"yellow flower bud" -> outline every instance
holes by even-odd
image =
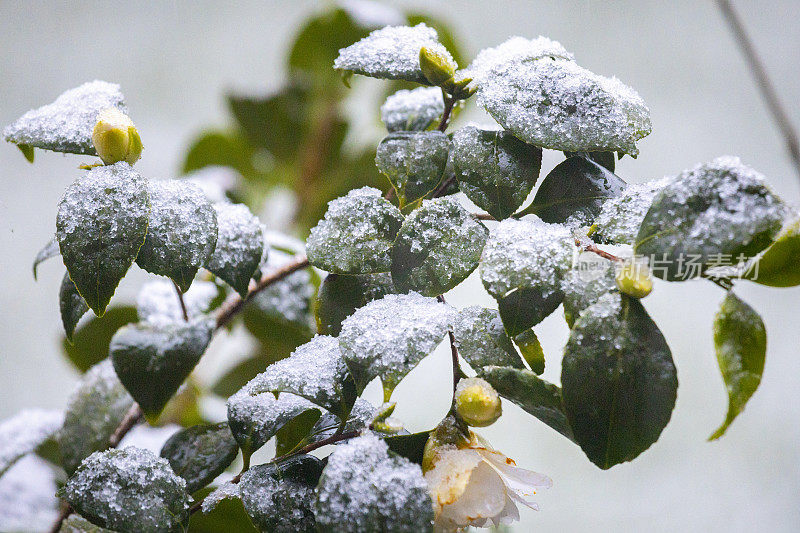
[[[470,426],[481,427],[489,426],[497,420],[502,414],[501,400],[498,394],[488,382],[480,378],[467,378],[459,381],[456,391],[455,400],[456,412],[460,418]]]
[[[93,129],[92,138],[93,143],[99,157],[108,165],[123,161],[133,164],[140,158],[143,147],[139,134],[130,118],[116,108],[108,108],[101,111],[98,116],[98,121]]]
[[[649,268],[643,262],[637,261],[626,261],[617,269],[616,280],[617,286],[621,292],[635,298],[643,298],[651,293],[653,286],[652,277]]]
[[[442,86],[454,77],[456,65],[449,57],[423,46],[420,50],[419,61],[421,70],[428,81],[435,86]]]

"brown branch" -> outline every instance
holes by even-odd
[[[491,215],[487,213],[473,213],[472,215],[475,219],[479,220],[492,221],[497,221],[497,219]]]
[[[184,321],[189,321],[188,313],[183,294],[183,292],[177,284],[173,280],[173,285],[175,289],[180,306],[182,314]]]
[[[455,343],[455,339],[453,331],[449,329],[448,335],[451,351],[452,370],[453,380],[453,388],[454,398],[457,386],[463,374],[463,372],[460,367],[458,350]],[[446,303],[445,299],[443,295],[438,295],[437,300],[442,303]]]
[[[800,142],[797,134],[785,109],[782,105],[775,88],[768,75],[766,69],[757,52],[753,43],[750,39],[738,14],[729,0],[717,0],[717,4],[728,24],[746,60],[747,64],[774,119],[783,136],[792,161],[800,179]]]
[[[599,256],[614,262],[619,262],[623,261],[623,259],[601,249],[592,243],[583,242],[579,239],[575,239],[575,244],[579,247],[584,251],[590,252],[594,253]]]
[[[456,99],[448,95],[442,90],[443,94],[445,107],[438,127],[438,131],[445,132],[448,126],[448,122],[456,101]]]

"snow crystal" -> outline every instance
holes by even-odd
[[[248,514],[261,531],[267,531],[277,533],[300,533],[316,531],[313,509],[316,494],[315,487],[276,470],[275,465],[268,464],[255,466],[243,474],[241,480],[241,499]]]
[[[223,483],[210,493],[203,499],[201,509],[203,513],[210,513],[223,499],[238,499],[241,497],[240,486],[236,483],[229,482]]]
[[[21,459],[0,478],[0,531],[8,532],[17,531],[48,531],[57,517],[58,501],[54,495],[56,491],[56,478],[54,468],[48,463],[34,454]]]
[[[385,393],[393,390],[400,380],[439,344],[451,326],[455,313],[454,308],[413,292],[406,295],[389,295],[371,302],[343,321],[339,340],[342,353],[360,390],[375,377],[381,377]]]
[[[305,398],[333,412],[341,412],[345,401],[343,387],[350,374],[340,351],[338,338],[321,335],[300,346],[287,358],[272,364],[265,371],[252,379],[248,386],[251,392],[289,392]]]
[[[477,306],[471,306],[461,310],[456,317],[453,330],[455,339],[455,344],[461,356],[476,370],[488,365],[520,368],[524,368],[522,361],[504,327],[497,310],[484,308]]]
[[[16,415],[1,422],[0,427],[0,476],[23,456],[34,451],[39,446],[52,436],[62,425],[64,418],[63,413],[59,411],[34,408],[22,410]]]
[[[642,183],[630,185],[623,190],[621,195],[605,201],[600,212],[594,220],[597,227],[596,233],[602,240],[620,244],[634,244],[640,226],[656,194],[669,184],[673,178],[667,177]]]
[[[400,90],[389,96],[381,107],[381,119],[389,132],[424,130],[444,112],[444,103],[441,89],[437,87],[420,87],[412,90]]]
[[[499,64],[510,61],[518,61],[528,59],[556,58],[570,61],[574,60],[574,56],[570,53],[558,42],[542,36],[530,40],[519,36],[514,36],[498,46],[481,50],[469,66],[456,74],[456,80],[471,78],[476,86],[480,86],[491,69]]]
[[[369,187],[351,190],[346,196],[330,201],[325,217],[311,231],[307,242],[308,256],[311,264],[329,272],[348,274],[387,272],[390,268],[390,249],[403,220],[400,210],[383,198],[379,190]]]
[[[560,289],[560,281],[569,267],[574,247],[574,240],[568,228],[557,224],[547,224],[534,215],[528,215],[518,220],[514,219],[504,220],[491,231],[481,259],[481,277],[487,291],[496,298],[503,298],[513,291],[522,288],[533,288],[540,289],[544,298]]]
[[[214,251],[217,240],[217,219],[215,210],[198,186],[186,181],[178,180],[152,180],[147,183],[151,208],[146,239],[137,256],[137,264],[149,272],[170,277],[185,291],[189,288],[198,269],[206,263]]]
[[[634,142],[649,134],[651,128],[649,112],[644,102],[636,92],[616,79],[597,75],[577,65],[561,45],[543,38],[529,41],[516,37],[495,49],[485,50],[474,68],[474,74],[478,79],[478,104],[485,108],[498,122],[522,140],[538,146],[565,151],[622,151],[634,156],[639,154]]]
[[[52,103],[27,112],[16,121],[3,130],[3,135],[7,141],[55,151],[89,155],[97,155],[91,137],[99,112],[112,106],[126,114],[124,99],[119,85],[96,80],[64,92]]]
[[[412,27],[404,26],[390,26],[374,31],[364,38],[350,46],[340,50],[339,55],[334,62],[334,69],[348,71],[369,76],[388,79],[400,79],[417,82],[427,85],[428,82],[421,70],[419,63],[420,48],[425,47],[455,63],[447,49],[439,42],[436,30],[422,23]]]
[[[210,202],[215,203],[229,203],[230,200],[226,194],[235,188],[242,176],[235,170],[230,167],[210,165],[191,172],[181,179],[183,179],[199,187]]]
[[[442,180],[446,171],[451,143],[447,135],[439,131],[425,131],[423,132],[396,132],[389,135],[382,140],[377,148],[375,161],[378,168],[389,179],[397,193],[402,206],[418,200],[434,190]]]
[[[338,447],[330,456],[319,483],[317,503],[315,513],[319,529],[332,532],[361,532],[372,531],[401,532],[430,530],[433,514],[431,500],[420,467],[403,458],[389,454],[387,444],[375,435],[366,434]]]
[[[617,291],[616,278],[616,265],[611,261],[591,252],[583,252],[577,256],[572,269],[565,274],[561,284],[561,288],[564,294],[564,313],[568,324],[573,324],[581,312],[599,299],[604,294]]]
[[[214,204],[217,216],[218,236],[215,250],[208,263],[207,268],[229,284],[242,296],[247,294],[250,279],[260,264],[264,247],[264,239],[262,225],[246,206],[241,204]]]
[[[426,200],[406,218],[397,236],[392,252],[392,278],[399,291],[416,291],[426,296],[433,296],[445,293],[464,281],[477,266],[489,231],[465,210],[457,200],[448,197]]]
[[[260,291],[250,299],[250,305],[257,309],[264,315],[280,323],[288,323],[300,328],[304,332],[312,332],[316,330],[315,319],[311,310],[311,302],[315,293],[315,288],[311,281],[311,275],[307,269],[301,269]],[[261,268],[262,275],[268,275],[289,263],[296,261],[297,257],[273,248],[269,253],[266,262]]]
[[[137,313],[140,321],[150,323],[154,325],[166,325],[184,320],[178,297],[172,282],[161,279],[147,281],[141,288],[136,298]],[[198,280],[182,295],[190,319],[196,318],[207,312],[212,302],[219,294],[219,289],[214,282]]]

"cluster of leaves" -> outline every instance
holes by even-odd
[[[604,248],[660,258],[667,265],[653,274],[669,281],[682,281],[681,258],[698,257],[694,276],[714,280],[727,291],[713,327],[717,356],[729,397],[728,415],[712,438],[721,436],[759,385],[766,351],[765,327],[757,313],[730,290],[736,276],[771,286],[796,286],[800,241],[797,218],[765,185],[763,177],[734,158],[720,158],[665,180],[630,186],[614,174],[615,154],[637,155],[635,143],[650,131],[649,112],[640,97],[628,86],[582,69],[558,42],[517,38],[482,52],[463,70],[450,40],[414,16],[381,30],[346,8],[336,8],[308,22],[291,48],[288,87],[270,98],[229,98],[237,127],[204,135],[190,150],[186,170],[217,164],[234,167],[244,178],[232,195],[253,205],[271,186],[289,184],[300,199],[299,227],[313,225],[305,245],[267,232],[245,205],[203,189],[209,176],[151,182],[126,163],[91,167],[68,188],[58,207],[56,237],[37,257],[33,266],[60,254],[67,269],[59,296],[70,359],[85,373],[64,412],[25,412],[0,425],[0,476],[24,455],[36,451],[56,462],[69,476],[57,494],[77,513],[62,523],[62,531],[176,531],[189,525],[193,530],[330,531],[431,531],[435,517],[421,467],[428,431],[410,435],[390,421],[392,390],[447,337],[466,364],[500,394],[581,447],[589,459],[603,470],[634,458],[653,444],[669,421],[677,394],[676,369],[665,337],[617,270],[617,258]],[[33,148],[91,155],[91,126],[101,108],[124,105],[118,86],[93,81],[24,116],[4,132],[28,156]],[[331,65],[348,79],[356,73],[422,87],[395,90],[381,110],[388,133],[375,150],[354,156],[342,147],[348,125],[339,116],[342,89]],[[229,327],[240,309],[244,325],[259,342],[255,352],[211,387],[227,400],[227,421],[203,421],[190,375],[218,330]],[[561,386],[541,380],[546,358],[533,328],[562,305],[571,330],[561,358]],[[156,454],[131,445],[116,450],[121,434],[135,422],[140,408],[150,423],[179,422],[182,426]],[[477,270],[498,308],[451,308],[442,296]],[[108,307],[117,286],[133,264],[162,277],[143,286],[135,308]],[[446,133],[453,110],[472,96],[500,125],[486,129],[471,125]],[[715,257],[740,255],[763,264],[760,273],[719,271]],[[377,409],[359,396],[373,379],[380,378],[386,404]],[[539,182],[543,148],[563,151],[567,157]],[[600,272],[587,278],[573,263],[586,250],[596,254]],[[274,437],[278,453],[271,462],[250,467],[252,456]],[[386,194],[369,185],[373,162],[392,187]],[[218,482],[241,452],[243,473]],[[337,448],[323,461],[309,452],[335,442]],[[469,213],[456,191],[487,213]],[[455,359],[455,380],[467,375]],[[98,316],[78,326],[89,309]]]

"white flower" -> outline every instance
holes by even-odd
[[[474,440],[470,447],[460,449],[454,446],[446,446],[439,450],[433,466],[425,475],[434,505],[436,531],[454,531],[469,526],[483,527],[491,523],[495,525],[507,524],[520,519],[516,503],[520,503],[538,511],[538,505],[530,499],[538,488],[550,488],[553,482],[548,477],[516,466],[513,460],[487,446],[480,446]]]

